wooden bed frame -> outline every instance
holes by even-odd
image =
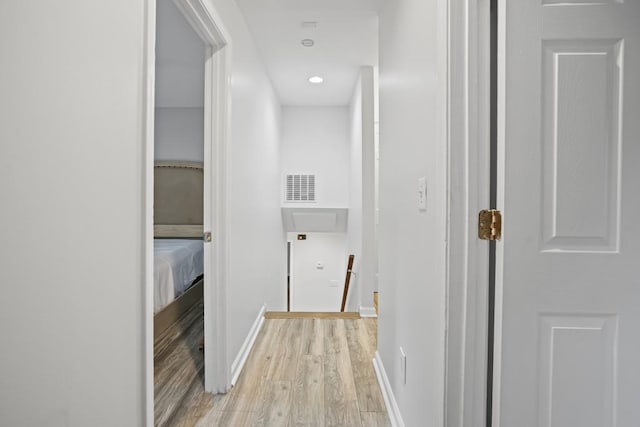
[[[196,162],[174,161],[156,161],[154,169],[154,238],[202,238],[203,234],[203,164]],[[199,278],[195,283],[168,305],[154,315],[154,339],[158,338],[163,332],[195,304],[201,302],[203,298],[203,278]]]
[[[200,279],[172,302],[154,315],[154,340],[160,336],[187,311],[194,305],[203,302],[203,280],[201,277]]]

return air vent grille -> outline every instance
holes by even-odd
[[[286,174],[286,181],[285,202],[316,202],[316,178],[314,174]]]

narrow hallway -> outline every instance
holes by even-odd
[[[308,319],[266,319],[237,383],[228,394],[211,397],[203,392],[201,380],[189,392],[189,396],[182,400],[180,409],[166,424],[156,421],[156,425],[179,426],[326,426],[390,426],[372,363],[376,347],[376,319]],[[197,344],[196,340],[190,340],[192,346]],[[186,338],[193,334],[185,333]]]

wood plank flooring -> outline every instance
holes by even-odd
[[[154,345],[154,393],[155,399],[154,412],[155,426],[167,426],[178,425],[176,420],[184,418],[186,412],[190,414],[197,412],[200,404],[209,409],[213,406],[207,404],[212,396],[203,394],[204,357],[199,348],[199,342],[204,333],[203,310],[203,305],[200,303],[195,305],[188,311],[174,324],[156,339]]]
[[[198,341],[202,333],[202,315],[192,309],[161,342],[156,341],[156,426],[227,426],[232,427],[255,426],[273,427],[282,426],[390,426],[372,364],[372,360],[376,347],[376,319],[328,319],[312,318],[266,319],[235,387],[228,394],[214,396],[204,393],[202,375],[202,354],[198,349]],[[180,329],[184,339],[169,345],[170,337],[176,337]]]

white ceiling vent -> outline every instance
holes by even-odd
[[[316,202],[316,179],[315,174],[287,174],[286,179],[285,202]]]

